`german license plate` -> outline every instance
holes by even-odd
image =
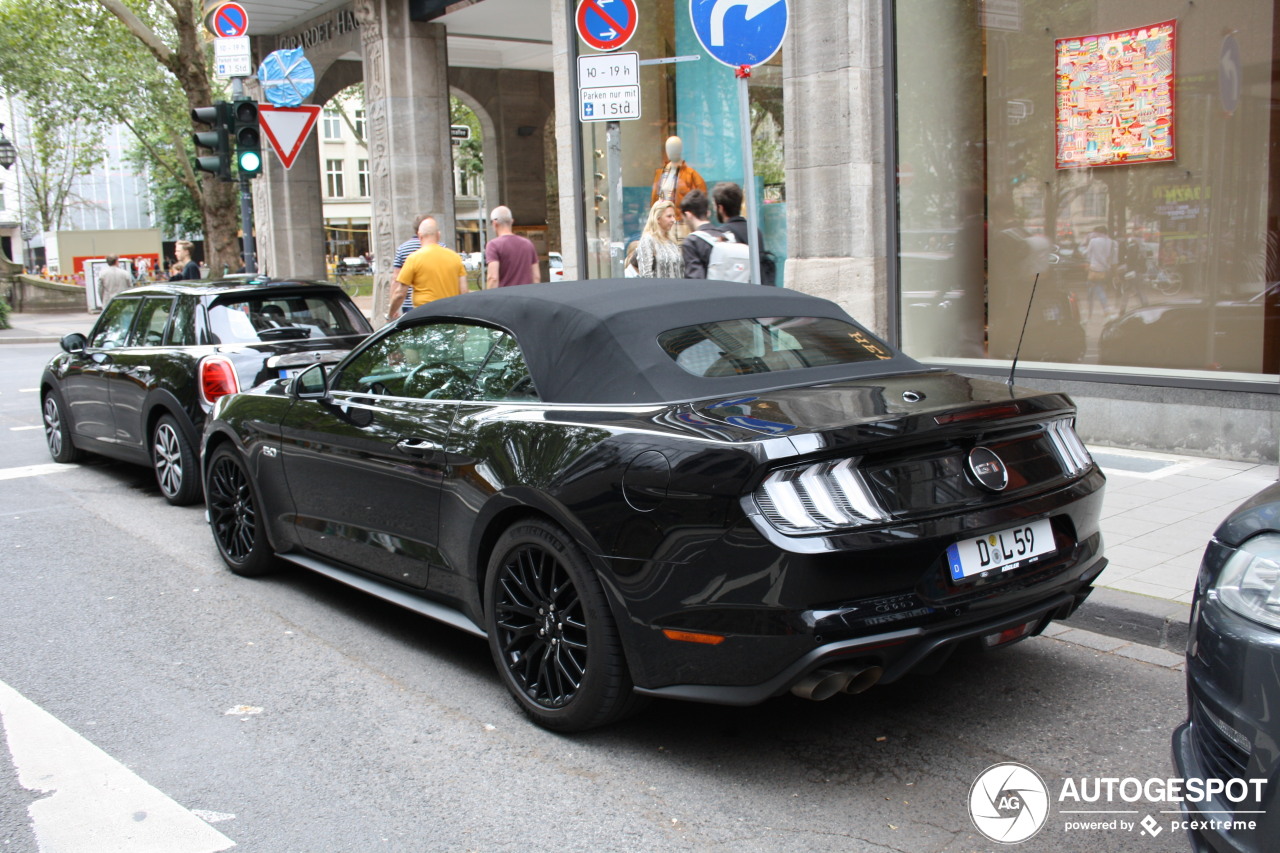
[[[1056,549],[1050,520],[1044,519],[952,544],[947,552],[952,579],[957,581],[992,571],[1009,571],[1026,565],[1043,556],[1053,553]]]
[[[280,378],[285,379],[291,379],[303,372],[307,368],[303,367],[296,368],[280,369],[279,374]]]

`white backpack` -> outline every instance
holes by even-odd
[[[707,279],[745,283],[751,280],[750,248],[747,244],[737,242],[732,232],[723,232],[719,238],[705,231],[694,231],[690,236],[697,236],[709,243],[712,247],[707,267]]]

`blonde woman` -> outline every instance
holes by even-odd
[[[634,261],[639,277],[654,278],[683,278],[683,256],[676,235],[676,224],[678,216],[675,206],[671,201],[659,200],[651,208],[640,239],[635,249]]]

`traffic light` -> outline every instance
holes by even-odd
[[[258,176],[262,170],[262,156],[258,104],[251,99],[236,100],[232,106],[237,168],[240,176],[250,178]]]
[[[211,126],[211,130],[192,133],[192,139],[196,146],[211,150],[214,156],[197,156],[195,160],[197,170],[213,173],[224,181],[232,181],[230,168],[231,162],[230,132],[232,127],[230,104],[223,102],[217,102],[210,106],[198,107],[191,109],[191,117],[194,122]]]

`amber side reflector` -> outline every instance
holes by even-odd
[[[942,425],[984,419],[996,419],[1017,416],[1021,410],[1017,403],[1005,403],[971,410],[936,416],[934,419],[937,424]]]
[[[663,634],[669,639],[674,641],[713,645],[717,645],[721,643],[725,640],[725,636],[710,634],[664,629]]]

